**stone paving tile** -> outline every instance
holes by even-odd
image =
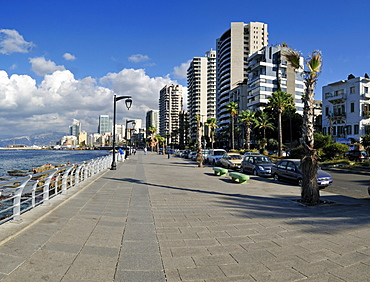
[[[87,265],[77,264],[77,263],[72,265],[61,281],[64,282],[87,281],[113,281],[115,273],[115,268],[111,267],[104,267],[98,268],[95,266],[92,267]]]
[[[362,253],[356,252],[350,252],[352,253],[347,253],[341,256],[339,256],[329,259],[332,261],[338,264],[343,266],[347,266],[360,262],[364,260],[368,260],[370,257],[367,255]]]
[[[115,278],[115,281],[165,281],[165,274],[161,271],[117,271]]]
[[[249,277],[251,273],[260,272],[266,272],[270,271],[266,266],[261,263],[253,262],[249,263],[241,263],[225,265],[219,265],[220,269],[224,272],[227,277],[240,276]]]
[[[246,252],[248,251],[241,246],[242,245],[235,244],[231,244],[229,245],[215,246],[207,247],[207,250],[212,254],[210,255],[224,254],[228,254],[241,252],[242,253]]]
[[[346,281],[370,281],[370,277],[369,266],[362,263],[356,263],[345,267],[332,270],[329,270],[329,274],[330,273]]]
[[[9,254],[3,253],[0,254],[1,259],[0,268],[0,273],[4,274],[8,274],[24,262],[24,257],[22,256],[17,256]]]
[[[188,268],[192,268],[196,267],[194,260],[191,256],[181,256],[177,257],[162,257],[162,261],[167,272],[168,269],[176,269],[181,266],[181,267]]]
[[[258,281],[280,281],[284,282],[289,281],[294,281],[302,279],[302,280],[307,278],[306,276],[293,269],[285,268],[276,271],[260,272],[251,273],[251,276]]]
[[[239,263],[250,263],[258,261],[273,260],[277,258],[274,256],[269,252],[265,250],[253,250],[253,251],[242,253],[231,253],[232,257]]]
[[[197,247],[184,247],[186,248],[180,247],[175,247],[171,248],[171,252],[173,257],[192,256],[204,256],[211,255],[207,248],[208,247],[203,246]]]
[[[58,282],[62,281],[62,276],[55,274],[48,274],[40,272],[25,271],[24,269],[16,269],[12,274],[11,276],[6,277],[0,281],[6,282],[23,281],[41,281],[54,282]]]
[[[207,267],[187,268],[179,268],[178,270],[180,277],[182,281],[198,281],[212,279],[216,279],[220,278],[225,277],[225,275],[218,266],[207,266]]]
[[[207,266],[218,265],[222,265],[237,264],[236,260],[230,255],[226,254],[219,254],[221,255],[203,256],[192,256],[193,259],[197,267],[200,266],[200,267]]]

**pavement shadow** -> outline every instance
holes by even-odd
[[[293,226],[300,225],[300,229],[305,232],[329,234],[338,233],[346,229],[359,227],[370,223],[370,201],[351,198],[339,195],[322,196],[320,199],[332,204],[326,204],[315,206],[305,206],[298,203],[299,195],[295,197],[277,194],[269,196],[261,196],[233,193],[226,193],[210,190],[206,190],[210,187],[204,187],[204,189],[194,188],[188,188],[155,184],[132,178],[109,178],[119,181],[139,184],[167,189],[197,193],[207,194],[215,196],[213,203],[221,208],[230,210],[234,214],[244,218],[248,218],[283,219],[287,223]],[[226,178],[219,179],[227,183],[233,182]],[[265,179],[265,181],[274,181],[269,179]]]

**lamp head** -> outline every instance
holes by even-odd
[[[131,108],[132,104],[132,100],[133,99],[129,98],[125,100],[125,104],[128,110]]]

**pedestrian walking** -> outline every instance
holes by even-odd
[[[145,146],[144,151],[144,155],[148,154],[147,153],[147,148]]]

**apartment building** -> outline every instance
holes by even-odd
[[[302,99],[304,92],[305,85],[304,84],[302,72],[297,72],[287,61],[284,55],[284,51],[288,51],[288,47],[282,46],[266,46],[251,55],[248,59],[247,98],[243,100],[242,107],[252,111],[263,110],[268,103],[268,99],[274,91],[281,90],[292,95],[296,106],[297,113],[302,114],[304,105]],[[242,95],[242,96],[246,95],[244,90]]]
[[[196,138],[196,129],[197,125],[196,116],[199,116],[202,123],[205,123],[208,118],[215,118],[216,84],[216,51],[210,50],[212,51],[207,52],[204,57],[194,57],[187,71],[188,98],[188,111],[190,126],[191,138],[195,140]]]
[[[146,114],[146,133],[148,137],[150,135],[149,128],[151,127],[155,127],[158,133],[159,131],[159,110],[148,110]]]
[[[166,85],[160,90],[159,105],[159,134],[163,137],[167,138],[169,144],[178,142],[178,134],[174,134],[179,131],[179,115],[182,110],[183,106],[182,87],[181,85]]]
[[[351,142],[352,143],[360,141],[362,135],[370,134],[370,95],[369,91],[370,87],[370,79],[365,77],[355,77],[349,76],[347,80],[343,80],[323,86],[322,91],[322,130],[323,134],[329,134],[335,139],[343,138],[348,139],[347,143]]]
[[[109,115],[100,115],[99,118],[98,133],[102,135],[108,132],[112,133],[113,123],[112,119],[110,119]]]
[[[259,50],[268,45],[268,39],[267,24],[259,22],[252,22],[248,23],[240,22],[232,22],[230,28],[221,35],[216,41],[216,117],[221,127],[229,123],[230,117],[226,107],[230,101],[230,91],[238,86],[248,78],[248,57]]]

